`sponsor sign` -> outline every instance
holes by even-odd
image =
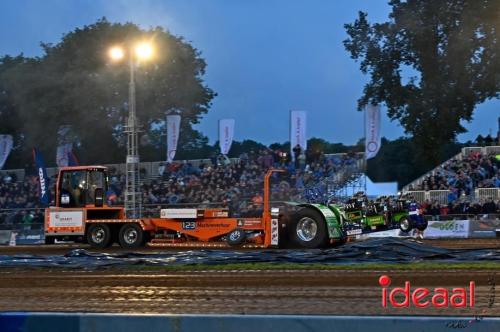
[[[13,145],[13,137],[10,135],[0,135],[0,169],[2,169],[12,149]]]
[[[38,149],[34,148],[33,153],[34,159],[38,173],[39,179],[39,197],[40,201],[43,205],[48,206],[51,200],[50,196],[49,183],[43,158],[41,154]]]
[[[219,122],[219,142],[220,150],[222,154],[227,155],[231,147],[234,135],[235,121],[234,119],[221,119]]]
[[[306,126],[306,111],[291,111],[290,122],[290,141],[291,155],[294,160],[294,156],[293,149],[298,143],[303,151],[307,149]]]
[[[169,115],[166,117],[167,137],[167,162],[172,162],[175,156],[178,143],[181,118],[181,115]]]
[[[262,222],[260,222],[262,221],[257,219],[255,220],[245,220],[244,222],[244,226],[260,226]]]
[[[381,142],[381,125],[380,106],[376,105],[367,105],[365,112],[365,150],[365,155],[367,160],[376,156],[380,148]]]
[[[275,218],[271,219],[271,245],[278,245],[279,235],[278,223],[278,219],[273,219]]]
[[[198,214],[197,213],[197,209],[193,208],[185,208],[181,209],[161,209],[160,212],[160,218],[173,219],[196,219]]]
[[[72,152],[72,144],[70,143],[66,143],[68,144],[63,144],[58,146],[56,152],[56,162],[58,167],[67,167],[69,164],[69,156]]]
[[[450,220],[448,221],[429,221],[428,226],[424,234],[426,238],[469,238],[470,220]]]
[[[49,227],[83,227],[83,211],[51,211],[49,217]]]

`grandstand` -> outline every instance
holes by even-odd
[[[464,200],[482,202],[491,199],[496,200],[500,200],[500,160],[495,156],[500,155],[500,146],[489,146],[485,147],[465,147],[456,155],[402,188],[403,193],[410,194],[416,199],[421,202],[436,202],[440,204],[445,204],[452,203],[458,200]]]
[[[229,159],[221,155],[217,158],[209,159],[176,161],[170,164],[163,162],[144,162],[140,164],[144,207],[157,211],[158,206],[215,204],[221,206],[226,206],[244,215],[260,208],[259,203],[262,199],[262,181],[264,173],[271,167],[284,168],[288,171],[289,176],[275,185],[272,199],[277,200],[302,200],[305,188],[310,188],[325,180],[331,188],[339,188],[351,181],[353,172],[360,173],[359,169],[363,164],[363,154],[321,154],[301,165],[281,160],[274,152],[264,150],[254,154],[244,154],[237,158]],[[42,222],[42,208],[38,200],[38,181],[36,176],[30,175],[29,170],[16,169],[0,171],[0,224],[21,224],[23,217],[21,209],[34,212],[30,222]],[[109,205],[123,205],[125,164],[104,165],[109,168],[110,186],[107,195]],[[54,197],[54,187],[57,168],[48,168],[47,171],[52,188],[52,197]]]
[[[310,201],[323,202],[328,198],[342,199],[364,189],[363,179],[364,163],[363,153],[341,154],[319,154],[315,159],[299,164],[281,160],[273,151],[262,150],[257,153],[242,155],[238,158],[229,159],[221,155],[217,158],[176,161],[169,164],[162,161],[140,163],[143,198],[146,214],[150,211],[158,211],[158,206],[204,206],[211,205],[226,206],[240,216],[250,216],[260,210],[262,182],[263,175],[269,167],[278,167],[286,169],[289,176],[276,182],[272,189],[272,199],[276,201]],[[427,214],[434,215],[498,213],[500,196],[500,162],[495,158],[500,152],[500,146],[484,147],[466,147],[458,154],[403,188],[403,193],[410,194],[423,204]],[[38,200],[38,178],[27,169],[0,170],[0,229],[40,229],[43,222],[43,209]],[[104,165],[109,168],[110,187],[107,193],[108,205],[123,205],[123,196],[125,181],[125,164]],[[57,168],[48,168],[53,198]]]

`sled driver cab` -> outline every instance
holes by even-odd
[[[57,197],[56,204],[57,207],[68,208],[96,207],[103,207],[108,180],[106,168],[101,166],[80,166],[78,167],[65,167],[60,169],[57,183],[56,192]]]

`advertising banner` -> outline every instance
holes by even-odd
[[[83,227],[83,211],[51,211],[49,219],[49,227]]]
[[[219,121],[219,141],[220,149],[222,154],[227,155],[231,147],[234,136],[235,119],[222,119],[220,120]]]
[[[33,155],[38,175],[39,179],[39,197],[40,201],[44,206],[48,206],[51,200],[50,197],[49,180],[47,175],[45,166],[44,161],[40,152],[35,148],[33,151]]]
[[[306,111],[291,111],[290,116],[290,141],[291,155],[293,160],[294,158],[293,148],[298,144],[299,144],[303,152],[307,149],[306,126]]]
[[[167,162],[172,162],[175,156],[178,143],[180,126],[181,116],[179,115],[168,115],[166,119],[167,135]]]
[[[424,233],[425,238],[469,238],[470,220],[449,220],[447,221],[429,221],[428,226]]]
[[[367,160],[376,156],[380,148],[381,142],[381,123],[380,106],[376,105],[367,105],[365,111],[365,155]]]
[[[0,169],[2,169],[12,149],[13,145],[13,137],[10,135],[0,135]]]
[[[66,144],[60,145],[57,147],[56,156],[56,162],[58,167],[65,167],[70,166],[70,162],[69,157],[72,153],[72,146],[71,142]]]

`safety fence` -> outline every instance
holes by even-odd
[[[417,191],[409,191],[403,192],[413,198],[418,202],[422,203],[426,201],[433,202],[437,202],[440,204],[448,204],[450,201],[450,197],[451,191],[447,190],[432,190],[426,191],[421,190]],[[484,202],[491,199],[496,200],[500,200],[500,188],[476,188],[472,195],[466,196],[464,197],[469,201]]]
[[[435,201],[439,203],[440,204],[447,204],[449,201],[449,197],[450,191],[448,190],[434,190],[430,191],[408,191],[404,193],[407,194],[416,200],[417,202],[422,203],[426,201],[434,202]]]

